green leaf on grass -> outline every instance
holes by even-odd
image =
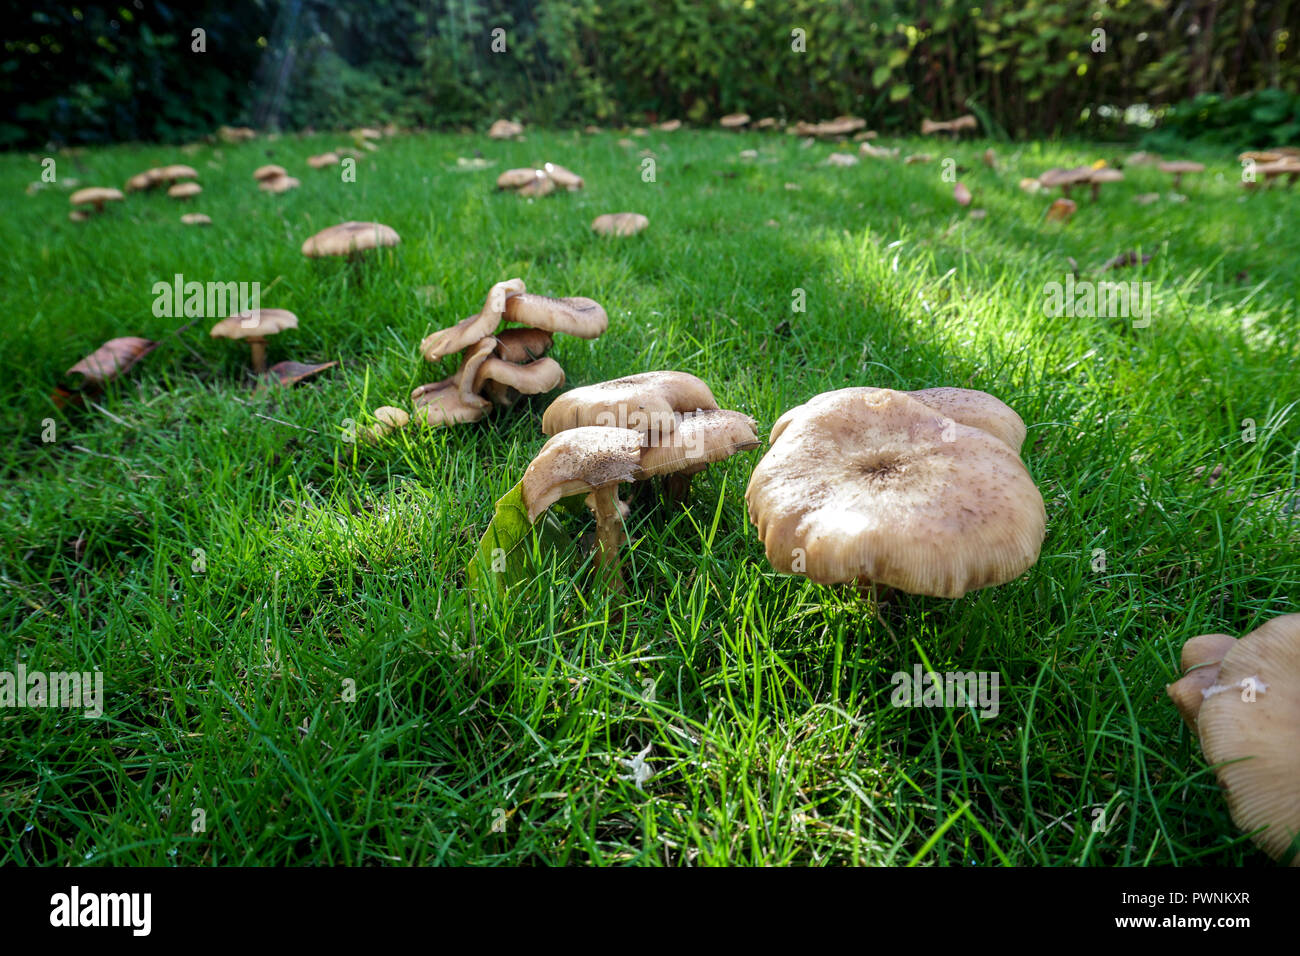
[[[476,553],[467,567],[467,578],[471,587],[482,589],[494,587],[502,591],[531,577],[536,571],[534,556],[534,534],[542,555],[565,550],[573,546],[549,511],[534,525],[530,523],[522,495],[522,480],[496,502],[493,518],[481,539]],[[581,498],[574,497],[562,500],[566,507],[575,502],[581,503]]]

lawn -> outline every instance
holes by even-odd
[[[773,133],[659,132],[620,146],[621,133],[529,132],[524,143],[419,133],[382,140],[349,184],[304,160],[346,139],[319,135],[181,150],[131,145],[53,155],[60,178],[117,187],[148,166],[191,163],[205,190],[189,208],[159,193],[133,195],[87,223],[68,222],[68,190],[58,183],[26,196],[42,155],[0,155],[5,433],[0,524],[0,669],[102,670],[107,698],[102,718],[51,709],[0,710],[0,864],[566,864],[1271,865],[1232,824],[1213,775],[1165,694],[1185,639],[1208,631],[1241,634],[1300,605],[1299,387],[1296,302],[1300,294],[1300,190],[1242,191],[1235,156],[1188,151],[1208,166],[1171,201],[1168,176],[1140,166],[1063,224],[1044,221],[1049,199],[1016,186],[1047,168],[1124,157],[1126,148],[1075,143],[901,142],[936,159],[927,165],[866,158],[852,169],[822,165],[834,147]],[[540,571],[505,595],[466,589],[466,569],[494,509],[541,446],[546,395],[456,429],[405,430],[376,447],[346,443],[349,424],[454,369],[419,357],[420,338],[477,311],[491,284],[518,275],[533,293],[596,298],[609,312],[610,330],[594,342],[559,336],[555,352],[572,387],[657,368],[692,372],[766,432],[782,412],[820,392],[852,385],[983,388],[1012,405],[1030,427],[1023,457],[1048,506],[1041,560],[1018,580],[953,601],[896,594],[878,618],[862,594],[774,573],[745,515],[743,491],[761,448],[698,475],[685,508],[639,497],[628,520],[625,598],[600,585],[582,554],[538,551]],[[155,318],[153,285],[181,273],[187,280],[262,283],[262,306],[294,310],[301,326],[270,341],[270,359],[340,363],[298,387],[253,390],[246,347],[207,336],[213,319]],[[90,406],[57,409],[50,398],[65,369],[111,336],[156,338],[162,345]],[[1000,711],[891,706],[891,675],[915,667],[999,674]],[[1152,283],[1151,321],[1046,315],[1044,286],[1077,276]],[[348,219],[386,222],[403,243],[360,263],[303,258],[305,237]],[[584,191],[529,201],[493,189],[498,172],[551,160],[585,176]],[[615,241],[591,234],[594,216],[625,209],[649,216],[647,232]],[[269,161],[287,166],[303,186],[278,197],[258,192],[251,171]],[[940,174],[950,155],[986,218],[969,218]],[[1102,275],[1105,261],[1132,249],[1151,261]],[[592,530],[588,515],[561,514],[573,540]],[[214,218],[208,229],[178,223],[190,208]],[[480,171],[457,166],[477,150],[496,164]],[[654,151],[655,181],[643,179],[642,148]]]

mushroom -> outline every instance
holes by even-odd
[[[392,406],[381,406],[374,411],[375,424],[362,430],[360,436],[364,442],[373,444],[393,431],[403,428],[409,423],[411,417],[405,410]]]
[[[683,125],[681,119],[673,119],[659,123],[654,127],[661,132],[673,132],[681,129]]]
[[[755,468],[746,492],[748,512],[774,568],[824,584],[847,582],[879,584],[934,597],[958,598],[971,590],[1010,581],[1036,563],[1047,523],[1043,500],[1019,457],[1005,442],[984,430],[948,420],[914,397],[890,389],[848,388],[822,394],[782,415],[771,430],[771,448]]]
[[[907,165],[930,163],[933,159],[932,155],[927,153],[921,153],[919,154],[913,154],[909,155],[904,158],[904,164]]]
[[[505,171],[498,176],[496,184],[499,190],[511,190],[518,189],[530,183],[540,175],[544,175],[541,170],[529,167],[510,169]]]
[[[591,227],[595,232],[602,235],[623,237],[634,235],[648,227],[649,221],[647,217],[639,213],[624,212],[600,215],[593,220]]]
[[[332,151],[307,158],[307,163],[311,168],[318,169],[339,164],[340,158],[337,153]]]
[[[205,214],[199,213],[188,213],[182,215],[180,218],[181,223],[187,225],[210,225],[212,222],[211,218]]]
[[[192,182],[182,182],[172,186],[167,190],[167,194],[170,198],[183,200],[191,198],[198,195],[202,192],[202,188],[198,183]]]
[[[1121,171],[1108,167],[1103,167],[1099,169],[1093,170],[1088,180],[1091,186],[1091,197],[1094,202],[1099,199],[1101,184],[1123,181],[1125,177]]]
[[[750,115],[743,113],[734,113],[725,115],[719,120],[720,125],[726,129],[738,129],[748,124],[750,120]]]
[[[503,330],[496,335],[497,344],[494,354],[505,361],[521,364],[543,357],[553,345],[553,337],[551,333],[541,329],[523,327]]]
[[[1063,197],[1069,197],[1071,188],[1075,185],[1090,182],[1094,171],[1089,167],[1076,167],[1069,169],[1054,168],[1046,171],[1038,177],[1039,184],[1048,189],[1060,186]]]
[[[461,350],[494,333],[501,322],[506,308],[508,297],[523,294],[525,287],[523,281],[516,278],[497,283],[491,288],[482,308],[478,314],[467,318],[449,328],[433,333],[421,341],[420,350],[426,360],[432,361]]]
[[[752,127],[756,130],[766,130],[775,128],[778,124],[778,121],[772,117],[766,117],[757,121]]]
[[[480,399],[478,404],[464,402],[457,384],[449,381],[433,386],[423,386],[412,394],[415,407],[414,418],[426,426],[436,427],[475,422],[482,418],[490,404]]]
[[[568,191],[582,190],[584,183],[582,177],[564,167],[548,162],[543,167],[545,174],[558,186]]]
[[[1067,198],[1058,198],[1051,203],[1046,213],[1046,220],[1063,222],[1068,221],[1077,210],[1077,203]]]
[[[860,162],[857,157],[851,153],[839,152],[833,152],[826,158],[826,166],[847,167],[856,165]]]
[[[253,173],[254,179],[260,183],[289,175],[282,166],[272,164],[259,167]]]
[[[211,329],[210,336],[247,341],[251,349],[251,360],[254,373],[260,375],[266,371],[266,342],[268,337],[298,326],[298,319],[294,313],[282,309],[260,309],[253,312],[240,313],[223,319]]]
[[[500,119],[492,124],[488,132],[489,138],[496,140],[508,139],[522,135],[524,131],[523,126],[508,120]]]
[[[656,371],[636,374],[568,391],[555,400],[543,414],[542,431],[550,436],[575,428],[590,426],[616,427],[636,431],[646,436],[648,445],[661,444],[671,435],[681,414],[701,410],[713,410],[719,407],[708,386],[694,375],[676,371]]]
[[[1204,165],[1198,162],[1182,160],[1170,161],[1160,162],[1157,167],[1159,170],[1173,175],[1173,188],[1176,190],[1180,188],[1183,174],[1204,172]]]
[[[996,397],[982,391],[953,387],[938,387],[904,393],[960,424],[978,428],[1000,439],[1019,455],[1027,432],[1025,424],[1016,412]]]
[[[380,223],[349,221],[324,229],[305,240],[302,246],[302,253],[308,257],[339,256],[353,257],[358,253],[378,248],[396,246],[401,242],[400,237],[392,228]]]
[[[583,427],[569,430],[550,438],[527,468],[521,483],[521,494],[530,522],[534,523],[556,500],[578,494],[584,494],[597,522],[596,564],[610,575],[615,589],[624,590],[617,554],[625,538],[622,511],[617,496],[618,485],[634,480],[639,470],[641,451],[641,436],[635,432],[615,427]]]
[[[1183,649],[1181,664],[1187,674],[1166,689],[1187,723],[1197,731],[1205,757],[1225,791],[1232,819],[1256,844],[1278,862],[1300,867],[1300,683],[1300,613],[1273,618],[1238,640],[1223,634],[1202,635],[1189,640]]]
[[[1288,175],[1288,185],[1293,184],[1300,176],[1300,160],[1290,156],[1284,155],[1274,161],[1257,165],[1255,173],[1264,175],[1266,183],[1271,185],[1272,181],[1282,175]]]
[[[518,364],[491,357],[481,363],[473,377],[473,392],[481,392],[489,382],[503,387],[496,392],[504,398],[498,404],[512,404],[517,395],[530,395],[543,394],[562,386],[565,380],[565,375],[559,363],[548,357],[540,358],[526,364]]]
[[[553,298],[524,292],[521,285],[520,292],[505,299],[503,314],[505,320],[545,331],[564,333],[586,339],[596,339],[608,329],[608,317],[603,307],[592,299],[584,297]]]
[[[863,142],[859,149],[860,154],[875,158],[885,159],[898,157],[900,150],[896,148],[879,147],[867,142]]]
[[[709,464],[721,461],[737,453],[760,447],[753,419],[738,411],[713,409],[683,414],[677,418],[672,435],[665,440],[644,447],[640,463],[640,478],[663,477],[668,497],[678,502],[684,501],[688,494],[691,477],[705,469]]]
[[[119,190],[109,187],[87,187],[73,193],[70,198],[70,203],[73,207],[91,205],[96,213],[102,213],[105,203],[122,201],[125,197]],[[85,214],[85,210],[77,210]]]
[[[929,135],[942,132],[950,133],[956,136],[963,130],[976,130],[978,125],[975,115],[967,114],[948,121],[935,121],[928,119],[923,119],[921,129],[922,135]]]
[[[517,195],[531,198],[536,197],[543,197],[555,191],[556,183],[541,169],[535,171],[534,178],[516,190]]]
[[[263,191],[275,194],[280,194],[299,187],[300,179],[286,175],[282,175],[259,181],[259,188]]]

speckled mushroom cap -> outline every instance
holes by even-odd
[[[526,287],[521,279],[515,278],[496,283],[492,286],[479,313],[464,319],[455,325],[430,334],[421,342],[420,350],[426,360],[432,361],[461,350],[493,334],[501,323],[509,298],[523,294]]]
[[[307,257],[343,256],[380,247],[394,246],[400,243],[400,236],[390,227],[379,223],[349,221],[325,229],[310,237],[303,243],[302,252]]]
[[[1196,722],[1204,753],[1224,788],[1233,821],[1274,859],[1300,867],[1300,613],[1273,618],[1234,643],[1223,658],[1214,683],[1203,691],[1203,700]]]
[[[596,217],[590,226],[597,234],[616,236],[631,236],[644,230],[649,224],[648,218],[642,214],[629,212],[605,214]]]
[[[950,421],[910,396],[890,389],[849,388],[822,394],[784,414],[773,427],[769,451],[754,470],[746,494],[749,513],[774,567],[825,584],[868,580],[914,593],[955,599],[974,589],[1013,580],[1036,562],[1045,532],[1046,516],[1042,498],[1022,462],[1006,443],[982,430]]]
[[[581,427],[569,430],[550,438],[527,469],[522,480],[521,494],[531,522],[535,522],[539,515],[561,498],[593,491],[634,480],[640,464],[641,440],[639,433],[618,427]]]
[[[640,468],[643,478],[679,473],[691,474],[700,471],[709,464],[721,461],[739,452],[757,448],[760,443],[754,431],[755,423],[750,417],[738,411],[715,409],[681,415],[678,419],[672,435],[666,440],[648,445],[642,452]]]
[[[564,333],[586,339],[596,339],[608,329],[608,317],[604,308],[592,299],[584,297],[553,298],[521,291],[505,299],[503,314],[505,320],[554,333]]]
[[[202,213],[185,213],[180,218],[181,223],[187,225],[209,225],[213,222],[210,217]]]
[[[544,412],[541,428],[545,434],[554,435],[579,427],[600,426],[630,429],[641,434],[657,433],[662,436],[671,434],[681,413],[716,409],[718,405],[708,386],[695,376],[675,371],[654,371],[629,376],[572,390],[561,395]]]
[[[211,337],[221,337],[231,339],[261,339],[298,326],[298,319],[294,313],[283,309],[264,308],[255,313],[240,313],[223,319],[213,326],[210,333]]]
[[[1002,440],[1019,455],[1027,432],[1026,427],[1020,416],[1002,401],[982,391],[951,387],[939,387],[905,393],[958,423],[981,429]]]

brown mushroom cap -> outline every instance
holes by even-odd
[[[202,188],[198,183],[192,182],[182,182],[172,186],[167,190],[167,194],[170,198],[179,199],[184,199],[191,198],[198,195],[202,192]]]
[[[422,386],[416,399],[416,407],[413,417],[415,421],[430,427],[452,426],[457,424],[476,422],[482,418],[491,404],[480,399],[478,404],[471,404],[464,401],[459,389],[452,379],[434,386]]]
[[[524,131],[523,126],[508,120],[502,119],[493,123],[488,132],[489,138],[496,139],[507,139],[521,135]]]
[[[540,515],[561,498],[601,490],[634,480],[639,469],[641,453],[641,435],[626,429],[613,427],[584,427],[568,430],[550,438],[527,469],[522,480],[521,494],[531,522],[535,522]]]
[[[1162,172],[1182,174],[1183,173],[1189,173],[1202,172],[1205,168],[1203,164],[1195,161],[1177,160],[1160,162],[1157,167]]]
[[[761,445],[754,431],[755,423],[749,416],[733,410],[714,409],[684,414],[678,418],[672,435],[666,440],[644,447],[640,462],[641,477],[651,477],[679,473],[691,474],[700,471],[709,464],[723,460],[741,451],[751,450]]]
[[[337,153],[331,151],[319,155],[308,157],[307,162],[310,167],[317,169],[339,164],[340,158]]]
[[[158,343],[144,338],[129,336],[111,339],[67,370],[66,375],[80,374],[88,385],[96,387],[101,386],[127,371],[156,347]]]
[[[124,200],[124,194],[115,188],[107,187],[88,187],[76,191],[70,197],[70,204],[74,206],[87,205],[93,205],[97,210],[101,210],[106,202],[115,202]]]
[[[157,170],[151,169],[135,175],[129,178],[126,183],[126,190],[129,192],[149,190],[159,183],[156,176]]]
[[[682,128],[682,121],[678,119],[673,119],[659,123],[654,127],[658,130],[664,132],[671,132],[676,131]]]
[[[494,354],[508,362],[523,364],[542,357],[550,350],[553,344],[553,335],[545,330],[526,327],[503,329],[496,336],[497,344]]]
[[[641,214],[629,212],[599,215],[592,223],[591,228],[600,235],[625,236],[635,235],[649,226],[649,221],[647,217]]]
[[[1038,180],[1041,185],[1050,188],[1059,186],[1067,188],[1073,185],[1089,182],[1094,171],[1089,167],[1083,166],[1068,169],[1056,168],[1049,169],[1039,176]]]
[[[750,116],[745,113],[735,113],[725,115],[718,121],[723,128],[734,129],[742,127],[750,122]]]
[[[553,298],[521,291],[506,298],[504,305],[504,320],[537,329],[568,334],[587,339],[597,338],[608,329],[608,317],[603,307],[593,300],[585,297]]]
[[[211,218],[205,214],[199,213],[188,213],[182,215],[180,218],[181,223],[187,225],[210,225],[212,222]]]
[[[237,340],[242,339],[262,339],[288,329],[297,328],[298,320],[294,313],[284,309],[264,308],[254,312],[241,313],[224,318],[211,328],[210,336]]]
[[[1182,649],[1180,665],[1184,676],[1166,688],[1185,722],[1191,729],[1196,730],[1196,719],[1204,699],[1204,692],[1216,684],[1222,660],[1236,644],[1236,639],[1229,635],[1216,633],[1202,635],[1189,639]]]
[[[1206,760],[1212,765],[1224,789],[1233,820],[1260,847],[1278,861],[1300,867],[1300,751],[1300,613],[1273,618],[1235,643],[1222,659],[1215,684],[1207,689],[1196,722]]]
[[[299,187],[300,185],[300,180],[294,177],[285,175],[261,180],[259,184],[259,189],[266,192],[276,194],[280,194]]]
[[[1104,167],[1092,171],[1088,181],[1092,183],[1109,183],[1123,181],[1125,177],[1120,170],[1110,167]]]
[[[260,182],[286,176],[288,175],[284,167],[278,165],[268,164],[257,168],[253,174],[254,179]]]
[[[492,286],[479,313],[464,319],[455,325],[430,334],[420,343],[420,350],[426,360],[432,361],[461,350],[494,333],[502,321],[509,298],[523,293],[525,288],[523,281],[516,278],[497,283]]]
[[[480,364],[473,378],[473,391],[480,392],[489,381],[513,389],[520,394],[531,395],[546,393],[562,386],[565,380],[563,369],[553,358],[544,357],[523,365],[512,363],[496,358],[488,358]]]
[[[1036,562],[1045,532],[1046,516],[1042,498],[1021,461],[1006,443],[984,431],[947,420],[916,399],[889,389],[849,388],[823,394],[781,416],[772,430],[771,447],[754,471],[746,493],[749,513],[773,567],[825,584],[868,580],[913,593],[957,599],[970,590],[1013,580]]]
[[[498,189],[505,190],[511,190],[520,188],[530,183],[540,175],[543,171],[530,167],[510,169],[505,171],[499,175],[496,182]]]
[[[556,190],[556,183],[542,170],[535,170],[535,175],[531,180],[516,190],[517,195],[528,197],[542,197],[550,194]]]
[[[582,189],[584,185],[583,178],[565,167],[548,162],[543,167],[546,174],[560,187],[569,191],[576,191]]]
[[[308,238],[302,245],[302,253],[307,257],[343,256],[380,247],[395,246],[400,243],[400,236],[390,227],[379,223],[350,221],[327,228]]]
[[[1026,426],[1019,415],[999,399],[982,391],[951,387],[939,387],[905,393],[958,423],[983,430],[1003,441],[1013,451],[1019,454],[1027,433]]]
[[[661,440],[672,434],[681,413],[718,409],[718,405],[707,385],[695,376],[675,371],[653,371],[629,376],[571,390],[560,396],[543,412],[542,431],[550,436],[579,427],[602,426],[630,429],[646,435],[659,435]]]
[[[411,417],[405,410],[392,406],[381,406],[372,413],[376,424],[361,430],[359,435],[365,442],[372,443],[396,430],[403,428],[410,422]]]

